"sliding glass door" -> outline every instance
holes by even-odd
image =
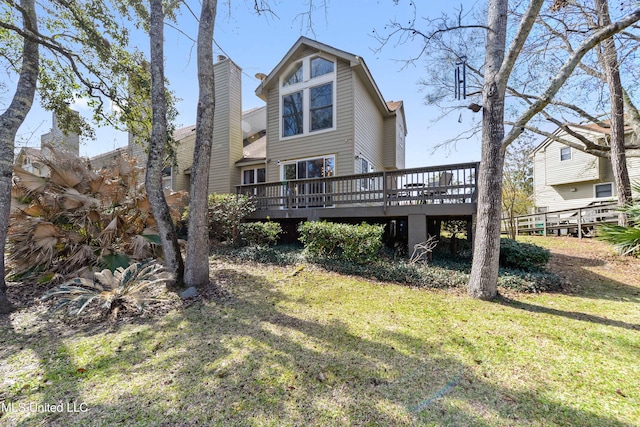
[[[329,156],[284,163],[281,166],[281,175],[285,185],[286,197],[288,197],[288,206],[292,208],[325,207],[332,205],[330,194],[330,186],[326,181],[294,182],[297,180],[301,180],[313,178],[321,178],[333,176],[335,168],[335,160],[334,156]]]

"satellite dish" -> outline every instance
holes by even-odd
[[[256,73],[255,76],[258,80],[263,81],[266,79],[267,75],[263,73]]]

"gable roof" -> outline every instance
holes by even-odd
[[[264,92],[278,82],[278,78],[298,51],[306,47],[318,50],[318,52],[324,52],[348,62],[353,70],[361,77],[367,89],[376,102],[380,110],[387,115],[391,115],[396,110],[391,110],[385,101],[365,62],[361,57],[314,40],[301,36],[289,50],[271,72],[267,75],[256,89],[255,92],[257,96],[266,101],[266,96]]]
[[[574,131],[587,137],[590,135],[594,136],[597,135],[608,135],[612,132],[610,127],[604,127],[594,123],[575,124],[571,123],[566,125]],[[547,137],[537,146],[532,150],[531,155],[532,156],[539,151],[543,150],[553,142],[557,142],[561,144],[563,142],[554,140],[553,138]],[[558,127],[552,134],[554,136],[558,136],[563,133],[566,133],[562,127]],[[632,127],[628,125],[625,125],[625,135],[633,131]],[[611,120],[606,120],[602,123],[609,124]]]

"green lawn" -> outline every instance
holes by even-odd
[[[13,426],[161,425],[324,426],[360,425],[381,426],[427,425],[476,426],[640,426],[640,286],[611,279],[606,272],[606,264],[591,268],[573,264],[576,276],[584,269],[583,281],[571,294],[509,294],[495,302],[474,301],[461,290],[425,290],[343,276],[312,267],[246,265],[213,259],[216,280],[226,290],[226,297],[199,301],[163,316],[105,325],[95,324],[69,326],[58,319],[48,320],[33,308],[0,319],[0,425]],[[37,412],[38,405],[61,403],[79,412]],[[576,251],[593,242],[573,240],[569,245]],[[536,243],[558,245],[550,239],[538,239]]]

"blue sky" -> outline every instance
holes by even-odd
[[[419,43],[390,44],[378,52],[374,50],[380,46],[372,35],[372,30],[383,31],[386,24],[392,20],[405,21],[414,14],[408,0],[399,0],[397,6],[393,0],[371,0],[329,1],[326,9],[315,9],[313,16],[313,33],[308,29],[306,17],[299,15],[308,10],[308,0],[270,0],[274,14],[256,15],[252,8],[253,0],[233,1],[219,0],[214,39],[221,48],[214,47],[216,53],[228,56],[243,69],[243,110],[264,105],[254,92],[259,83],[254,74],[260,72],[268,74],[301,35],[311,38],[364,58],[385,99],[404,100],[408,126],[406,167],[414,167],[480,160],[480,142],[478,138],[458,142],[455,147],[431,152],[435,145],[468,129],[471,125],[471,111],[463,108],[446,118],[432,123],[441,113],[440,109],[425,104],[418,81],[424,74],[424,67],[420,64],[406,66],[403,60],[415,56],[421,47]],[[183,8],[178,23],[181,33],[167,26],[165,30],[166,74],[172,90],[182,99],[177,106],[180,114],[177,121],[179,127],[195,123],[198,90],[196,72],[195,44],[184,33],[195,39],[197,31],[197,21]],[[51,114],[35,106],[20,130],[16,145],[38,147],[41,134],[48,132],[51,126]],[[109,128],[97,130],[98,140],[84,140],[79,154],[91,156],[126,144],[126,135]],[[482,1],[470,0],[453,3],[439,0],[418,1],[417,17],[439,17],[443,12],[453,14],[461,3],[467,11]],[[143,33],[132,39],[142,51],[148,52],[148,40]],[[199,14],[199,2],[189,1],[193,11]],[[89,116],[80,101],[74,108]]]

